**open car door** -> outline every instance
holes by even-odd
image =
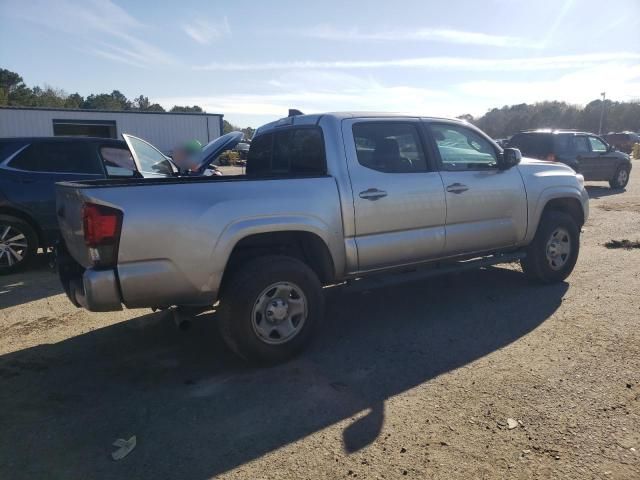
[[[122,135],[130,150],[137,168],[140,173],[143,177],[169,177],[174,176],[178,173],[176,168],[168,157],[155,147],[146,141],[134,136],[127,134]]]

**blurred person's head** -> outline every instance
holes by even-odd
[[[194,170],[199,166],[199,156],[202,149],[202,144],[197,140],[191,140],[175,148],[173,154],[173,160],[180,169],[185,171]]]

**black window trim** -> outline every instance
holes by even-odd
[[[498,158],[503,152],[496,146],[495,142],[491,139],[483,132],[469,126],[454,122],[440,121],[424,121],[425,128],[425,132],[429,140],[431,148],[434,153],[438,167],[438,171],[447,172],[485,172],[500,171],[498,164]],[[471,168],[463,170],[450,170],[445,167],[436,141],[431,128],[433,125],[443,125],[453,127],[458,127],[465,128],[477,134],[486,140],[495,152],[496,158],[496,165],[492,167],[488,166],[485,168]]]
[[[385,174],[413,174],[432,173],[438,171],[437,166],[432,153],[429,147],[429,143],[423,130],[423,123],[419,118],[414,119],[398,118],[399,119],[389,118],[381,118],[378,120],[356,120],[351,125],[351,135],[356,153],[356,159],[357,164],[369,170]],[[403,172],[386,172],[368,167],[360,163],[357,157],[357,147],[355,143],[355,137],[353,129],[356,125],[373,125],[388,124],[390,123],[395,125],[400,124],[409,125],[415,127],[418,135],[418,140],[425,158],[426,170],[419,170]]]
[[[68,175],[89,176],[87,175],[105,177],[106,175],[105,168],[101,158],[94,148],[94,154],[98,155],[97,159],[100,166],[101,173],[64,172],[39,170],[28,170],[12,167],[9,163],[22,152],[29,147],[42,143],[47,143],[47,140],[40,142],[32,142],[28,143],[15,152],[0,164],[0,168],[10,171],[33,174],[60,175]],[[60,143],[58,142],[49,142],[52,143]]]
[[[286,125],[278,126],[254,137],[251,141],[252,145],[256,139],[267,135],[271,135],[271,142],[270,149],[271,153],[269,169],[269,174],[265,175],[260,175],[260,178],[272,179],[289,178],[312,178],[329,176],[328,171],[328,165],[326,155],[326,147],[323,129],[318,125],[292,125],[288,124]],[[273,158],[275,135],[280,132],[290,130],[301,130],[304,129],[313,129],[319,131],[321,140],[323,164],[322,173],[310,173],[306,174],[302,173],[273,173]]]

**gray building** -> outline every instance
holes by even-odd
[[[16,107],[0,107],[0,137],[92,136],[110,138],[121,138],[121,133],[127,133],[144,139],[166,153],[172,151],[175,147],[189,140],[197,139],[204,145],[222,134],[223,115],[203,113],[176,113],[125,111],[82,110],[64,109]]]

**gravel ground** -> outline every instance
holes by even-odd
[[[323,332],[310,350],[292,362],[271,369],[250,369],[225,350],[214,326],[215,313],[201,315],[186,334],[177,330],[167,315],[138,309],[100,315],[75,309],[62,294],[56,279],[42,264],[36,271],[0,278],[0,478],[137,478],[201,480],[217,476],[231,478],[497,478],[638,479],[640,470],[640,249],[606,249],[607,240],[640,240],[640,172],[635,171],[626,192],[612,192],[603,184],[590,185],[591,217],[584,229],[580,259],[567,283],[551,286],[528,285],[516,266],[488,269],[360,293],[331,292]],[[137,449],[117,463],[110,458],[113,440],[137,435]]]

